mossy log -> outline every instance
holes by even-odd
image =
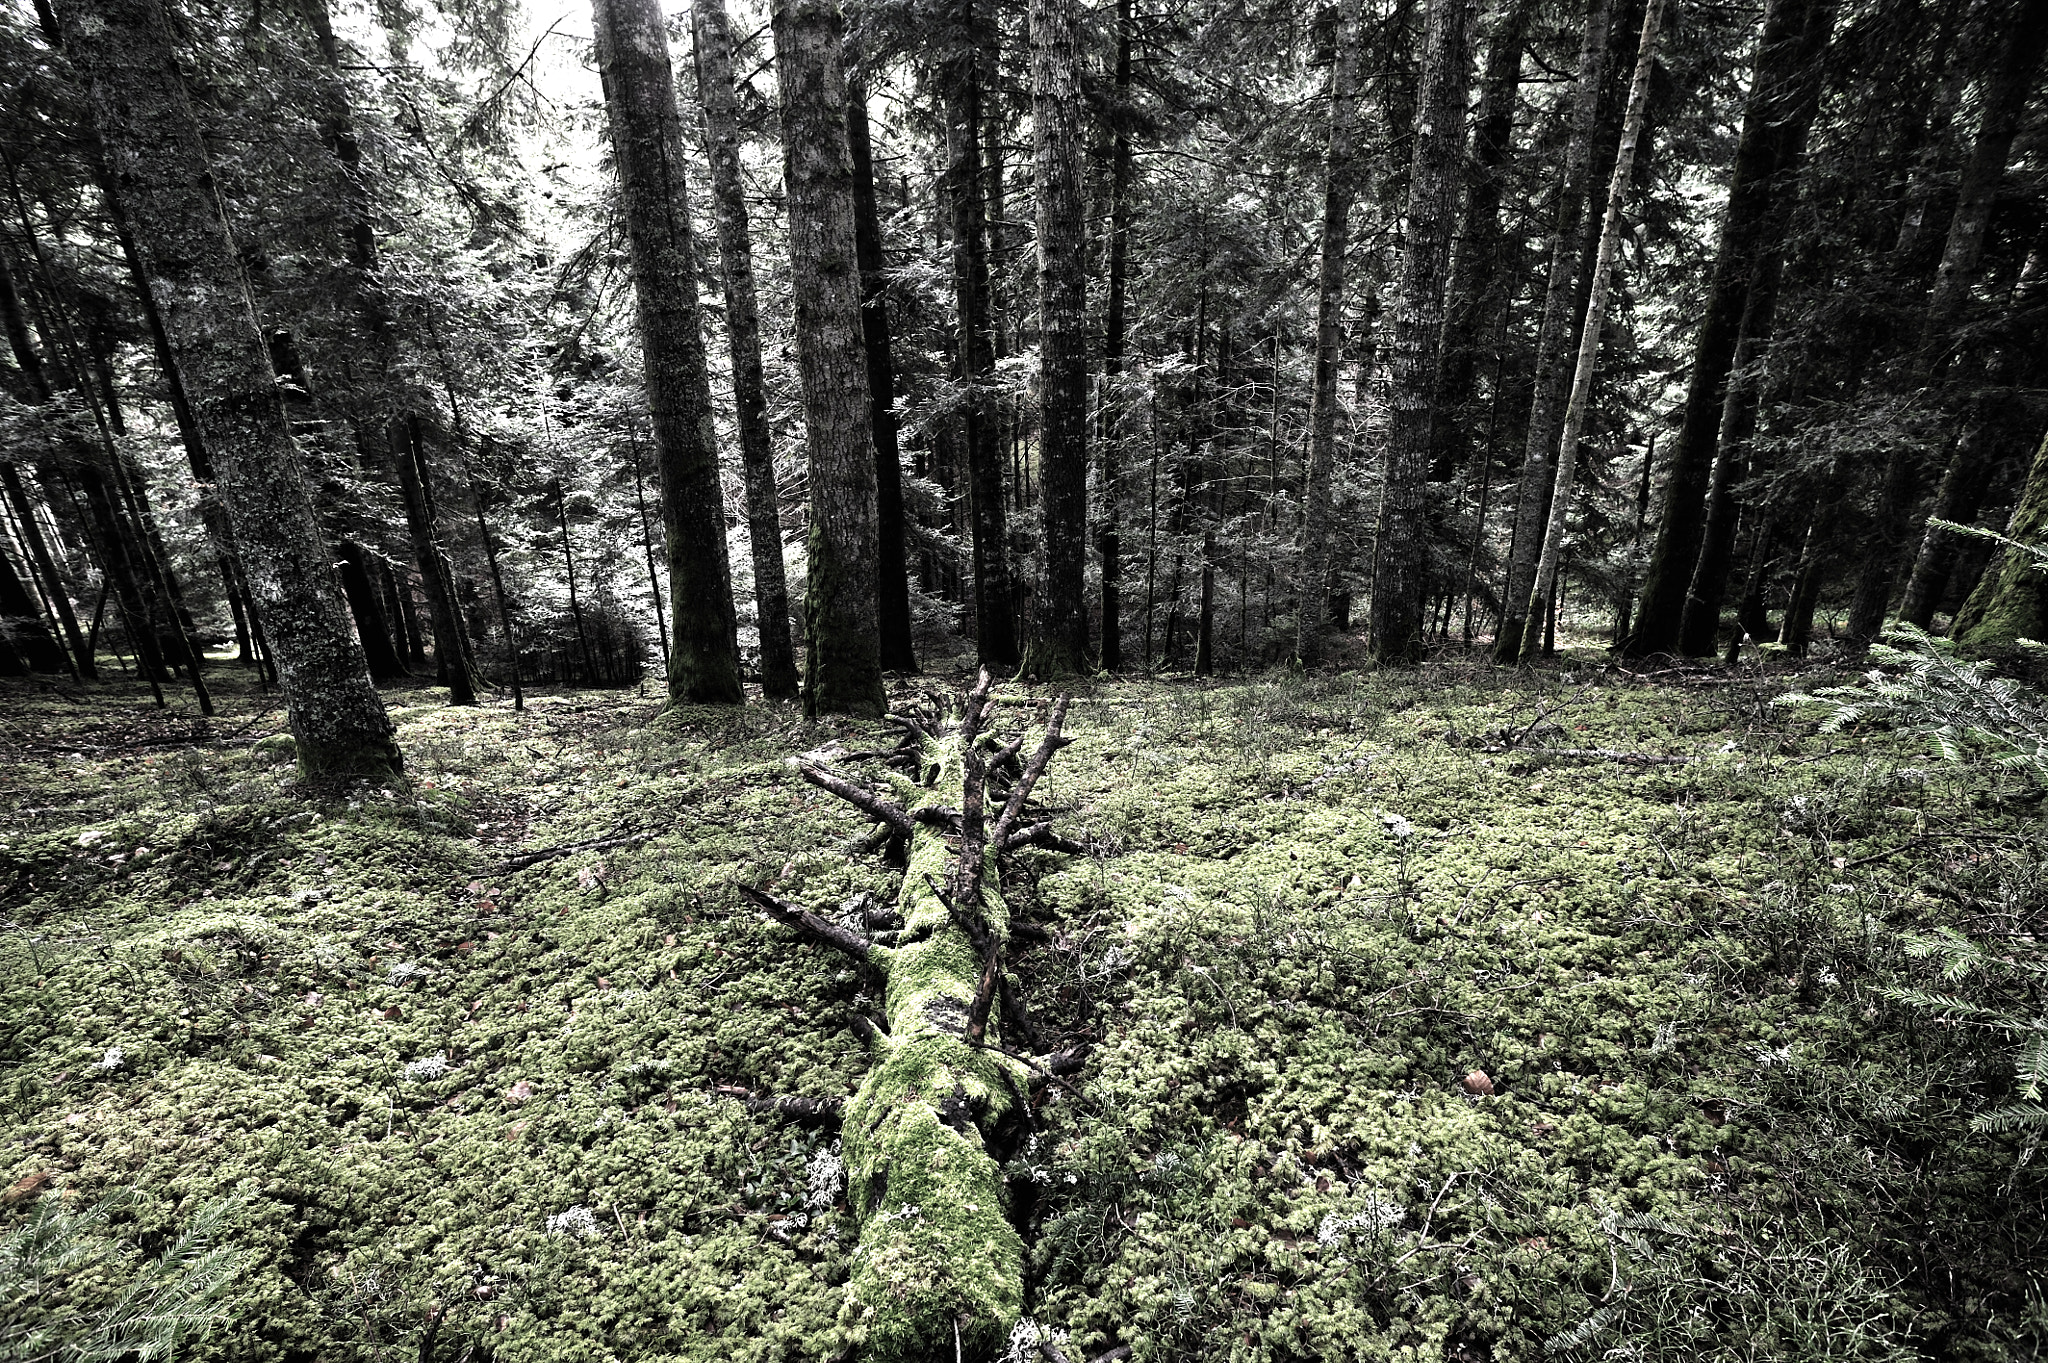
[[[1964,655],[1976,657],[2001,657],[2015,652],[2019,639],[2048,640],[2048,573],[2043,572],[2037,558],[2023,548],[2008,548],[1994,558],[1953,623],[1951,633]],[[2048,437],[2044,437],[2005,533],[2021,545],[2048,544]]]
[[[989,677],[986,673],[949,723],[902,719],[905,734],[893,799],[877,796],[814,766],[801,767],[807,780],[852,802],[906,848],[907,865],[896,907],[902,926],[888,947],[760,891],[743,892],[777,920],[860,960],[884,979],[885,1028],[865,1026],[874,1066],[839,1113],[850,1200],[861,1227],[841,1320],[861,1339],[861,1358],[881,1363],[997,1357],[1023,1310],[1023,1241],[1010,1220],[999,1155],[1003,1145],[1028,1125],[1032,1083],[1071,1066],[1071,1053],[1033,1063],[1007,1045],[995,1008],[1011,926],[998,881],[1000,852],[1029,841],[1073,847],[1053,838],[1047,821],[1023,815],[1033,786],[1058,746],[1066,702],[1055,705],[1043,740],[1028,763],[1016,762],[1023,738],[1001,746],[987,730]],[[991,821],[990,772],[1013,776]]]

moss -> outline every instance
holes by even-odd
[[[2010,654],[2019,639],[2048,640],[2048,573],[2042,573],[2039,558],[2021,549],[2008,548],[1994,558],[1953,623],[1952,634],[1965,655],[1981,657]],[[2048,545],[2048,437],[2044,437],[2007,527],[2007,536],[2025,545]]]

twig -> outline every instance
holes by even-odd
[[[492,875],[501,875],[524,869],[548,860],[578,852],[599,850],[612,847],[647,842],[653,835],[643,832],[635,832],[630,834],[571,842],[508,858],[492,868]]]

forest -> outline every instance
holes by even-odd
[[[0,1361],[1003,1363],[2025,1360],[2048,1350],[2048,0],[887,0],[76,0],[0,0]]]

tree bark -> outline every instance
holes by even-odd
[[[856,245],[861,275],[862,340],[867,364],[871,427],[876,458],[879,571],[878,593],[881,658],[884,669],[906,673],[917,672],[909,597],[906,524],[901,485],[901,460],[895,402],[895,377],[883,243],[874,178],[865,82],[850,71],[848,78],[848,136],[854,175]]]
[[[479,683],[469,638],[460,615],[452,570],[440,544],[436,504],[417,417],[407,416],[390,424],[390,455],[396,472],[412,547],[426,594],[440,680],[449,688],[452,705],[477,705]]]
[[[1456,171],[1463,145],[1463,118],[1469,66],[1465,0],[1430,0],[1426,25],[1423,69],[1407,209],[1407,244],[1391,346],[1391,383],[1386,472],[1378,519],[1370,626],[1370,653],[1382,665],[1419,662],[1423,647],[1423,598],[1427,579],[1428,523],[1425,504],[1445,276],[1454,221]]]
[[[710,170],[732,371],[732,379],[754,577],[763,691],[768,698],[793,699],[800,693],[791,629],[774,461],[767,416],[749,218],[744,195],[729,23],[723,0],[692,0],[692,14],[697,83]]]
[[[1557,469],[1546,531],[1532,589],[1523,617],[1520,657],[1525,662],[1537,655],[1537,626],[1551,617],[1555,604],[1558,572],[1576,474],[1579,442],[1587,414],[1622,228],[1622,210],[1632,177],[1636,150],[1644,124],[1664,0],[1648,0],[1625,117],[1609,186],[1596,255],[1592,266],[1591,289],[1583,320],[1570,397],[1566,408],[1557,456]]]
[[[951,211],[952,261],[961,380],[966,392],[960,425],[966,467],[973,562],[976,642],[979,661],[993,668],[1012,668],[1019,659],[1008,550],[1002,450],[996,436],[990,389],[995,361],[981,146],[982,88],[979,67],[985,17],[977,13],[975,0],[945,0],[941,21],[939,77],[947,129],[946,193]]]
[[[1504,268],[1507,245],[1499,220],[1505,169],[1511,151],[1522,64],[1536,0],[1511,0],[1500,16],[1489,47],[1465,173],[1465,205],[1445,307],[1445,328],[1439,387],[1445,419],[1435,422],[1431,482],[1449,482],[1458,467],[1469,461],[1473,444],[1468,434],[1477,410],[1473,390],[1486,338],[1494,335],[1516,284],[1512,272]]]
[[[1515,508],[1502,618],[1493,644],[1496,662],[1515,662],[1522,654],[1523,607],[1534,589],[1550,500],[1562,413],[1572,375],[1568,365],[1580,254],[1580,227],[1584,214],[1614,0],[1592,0],[1579,56],[1572,122],[1547,245],[1549,262],[1543,312],[1537,335],[1531,403]]]
[[[210,455],[269,646],[274,650],[301,769],[309,775],[387,775],[403,765],[393,731],[348,624],[342,598],[301,475],[298,451],[286,422],[195,114],[175,63],[170,26],[159,0],[73,0],[60,8],[65,42],[87,83],[96,125],[108,154],[112,184],[134,232],[149,284],[181,371],[192,380],[193,413]]]
[[[1112,673],[1122,670],[1121,616],[1120,464],[1123,400],[1119,387],[1124,365],[1131,181],[1133,165],[1129,102],[1131,85],[1131,0],[1117,0],[1114,94],[1109,116],[1112,122],[1110,216],[1105,307],[1101,424],[1096,443],[1099,465],[1100,513],[1097,546],[1101,584],[1101,668]]]
[[[806,714],[880,715],[886,709],[879,630],[876,470],[860,315],[861,283],[856,241],[853,167],[848,140],[847,92],[842,69],[842,21],[837,0],[777,0],[772,11],[781,102],[798,366],[803,390],[810,496],[804,701]]]
[[[379,682],[395,680],[408,675],[399,651],[394,645],[391,625],[377,597],[377,584],[370,565],[370,554],[361,544],[344,540],[339,546],[337,570],[372,679]]]
[[[696,288],[696,264],[686,198],[685,160],[666,33],[658,0],[593,0],[596,47],[603,80],[634,283],[644,371],[660,485],[670,583],[671,649],[668,688],[671,703],[737,704],[744,701],[708,372]]]
[[[1030,11],[1040,333],[1040,477],[1046,577],[1037,612],[1033,670],[1042,677],[1059,677],[1086,670],[1089,638],[1085,575],[1087,540],[1087,433],[1088,337],[1079,131],[1080,99],[1076,44],[1076,0],[1032,0]]]
[[[2048,640],[2048,572],[2042,572],[2039,557],[2022,548],[2007,548],[1993,560],[1955,620],[1952,632],[1960,650],[1968,656],[1995,657],[2010,653],[2019,639]],[[2008,538],[2027,546],[2048,546],[2048,437],[2043,438],[2005,532]]]
[[[1342,358],[1342,316],[1349,217],[1355,193],[1354,163],[1357,157],[1359,68],[1364,37],[1361,0],[1344,0],[1328,83],[1330,107],[1318,276],[1316,344],[1310,418],[1310,448],[1303,492],[1304,513],[1296,610],[1295,660],[1305,667],[1319,662],[1327,620],[1325,606],[1329,570],[1339,366]]]
[[[81,679],[97,679],[97,673],[57,565],[35,516],[35,508],[13,463],[0,462],[0,484],[14,510],[34,570],[44,581],[51,608]]]
[[[1726,395],[1748,293],[1762,254],[1778,245],[1767,236],[1779,190],[1777,182],[1791,135],[1804,136],[1796,113],[1813,78],[1833,20],[1833,0],[1770,0],[1765,12],[1727,202],[1660,515],[1658,533],[1647,568],[1636,623],[1623,652],[1633,658],[1678,650],[1686,597],[1691,587],[1705,527],[1706,505]]]

